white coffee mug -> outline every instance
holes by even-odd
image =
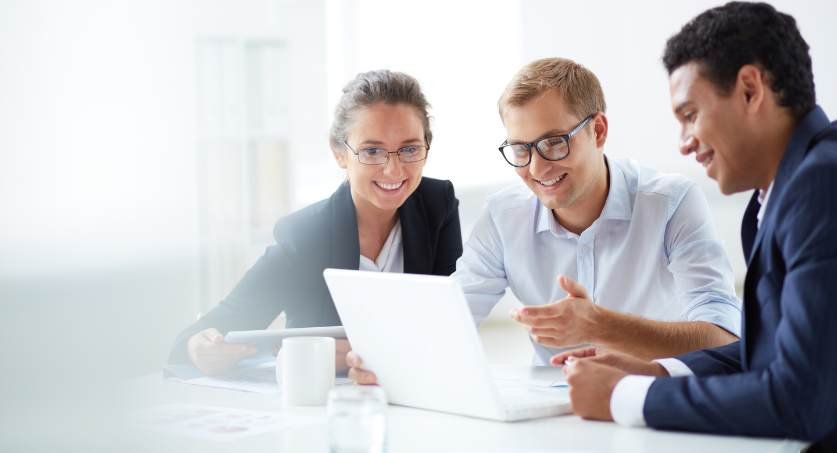
[[[320,406],[326,404],[329,391],[335,384],[335,339],[328,337],[294,337],[284,339],[277,358],[277,379],[282,400],[284,406]]]

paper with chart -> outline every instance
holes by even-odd
[[[292,415],[275,412],[257,410],[237,409],[213,406],[178,403],[158,406],[150,408],[137,414],[138,427],[153,431],[216,441],[232,440],[256,435],[268,432],[281,432],[300,428],[325,422],[320,417]]]

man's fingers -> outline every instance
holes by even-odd
[[[563,329],[557,329],[550,326],[541,327],[534,326],[529,328],[529,330],[532,335],[549,337],[560,338],[563,331]]]
[[[598,355],[594,357],[589,357],[589,361],[596,363],[611,366],[615,366],[618,364],[618,360],[615,359],[615,357],[606,353]]]
[[[564,369],[568,379],[568,384],[573,385],[573,380],[578,379],[578,376],[588,373],[594,372],[599,369],[606,368],[608,367],[602,364],[596,363],[587,358],[577,358],[573,357],[568,360]]]
[[[560,309],[558,301],[550,304],[523,307],[517,310],[517,315],[514,319],[520,322],[528,323],[528,321],[545,317],[552,317],[560,314]]]
[[[587,348],[581,348],[563,352],[555,355],[550,359],[551,365],[559,365],[564,364],[569,357],[581,358],[590,357],[596,357],[596,347],[589,347]]]
[[[521,318],[518,322],[522,324],[531,330],[531,328],[554,328],[558,320],[557,317],[528,317],[526,318]]]
[[[561,319],[564,313],[564,309],[560,304],[564,301],[559,301],[550,304],[539,306],[530,306],[519,309],[512,315],[512,319],[527,326],[534,327],[555,326],[556,322]]]
[[[580,284],[572,279],[564,275],[560,275],[556,278],[559,284],[567,293],[569,298],[570,297],[585,299],[589,299],[586,289]]]
[[[624,362],[619,355],[606,350],[598,350],[595,354],[586,358],[591,362],[608,366],[618,368],[620,368]]]

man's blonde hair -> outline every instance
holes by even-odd
[[[517,72],[505,89],[498,102],[498,110],[502,119],[505,106],[521,106],[545,92],[549,90],[557,90],[566,104],[566,108],[581,119],[598,112],[605,112],[606,104],[602,89],[598,79],[590,70],[571,60],[563,58],[544,58],[532,62],[526,65]]]

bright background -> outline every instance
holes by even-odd
[[[677,126],[670,112],[666,75],[659,60],[666,39],[695,14],[720,2],[623,1],[512,1],[274,0],[116,1],[0,0],[0,318],[4,368],[2,388],[14,394],[16,381],[51,389],[57,369],[86,382],[92,376],[135,375],[159,370],[176,333],[219,301],[271,241],[270,228],[279,216],[329,195],[343,179],[327,148],[327,129],[342,86],[358,72],[382,67],[407,72],[419,79],[433,107],[435,139],[425,175],[453,180],[461,200],[463,229],[467,236],[486,195],[517,178],[495,150],[505,135],[496,111],[496,101],[511,75],[524,63],[545,56],[566,56],[586,65],[600,77],[609,107],[610,133],[605,152],[614,157],[630,157],[661,170],[683,173],[699,182],[714,209],[714,217],[740,280],[744,270],[737,233],[746,194],[723,199],[696,163],[677,154]],[[832,114],[837,111],[837,60],[834,56],[836,1],[774,1],[779,9],[794,15],[811,49],[819,103]]]

